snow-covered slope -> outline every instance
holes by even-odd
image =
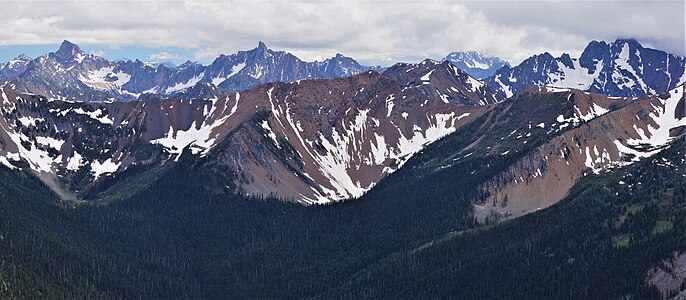
[[[241,128],[232,137],[230,142],[213,163],[229,169],[242,170],[244,180],[239,180],[242,189],[249,194],[276,194],[310,203],[320,203],[360,196],[371,188],[382,178],[402,166],[409,158],[429,144],[454,131],[459,127],[484,113],[491,103],[501,100],[494,92],[448,63],[439,63],[428,60],[418,64],[397,64],[381,74],[370,72],[343,79],[311,80],[288,84],[271,84],[262,88],[256,95],[268,101],[264,108],[269,112],[253,122],[254,126]],[[255,96],[241,93],[241,103],[256,103]],[[254,136],[261,136],[259,141]]]
[[[221,55],[208,66],[189,61],[175,68],[166,64],[155,64],[138,61],[119,61],[115,62],[90,54],[83,53],[77,45],[64,41],[58,51],[41,56],[34,60],[22,56],[3,65],[0,69],[0,80],[4,81],[4,86],[20,91],[44,95],[50,98],[77,101],[100,100],[133,100],[146,93],[164,95],[177,94],[198,84],[212,83],[228,92],[245,90],[263,83],[279,81],[288,82],[310,78],[329,78],[349,76],[370,70],[381,70],[381,68],[360,66],[355,60],[339,54],[334,57],[321,62],[305,62],[289,53],[268,49],[264,43],[260,42],[257,48],[230,55]]]
[[[57,191],[65,195],[85,193],[128,169],[144,170],[161,166],[169,160],[179,160],[184,153],[195,156],[204,170],[216,173],[221,188],[234,186],[237,192],[264,195],[274,194],[306,203],[321,203],[361,196],[387,174],[395,171],[425,146],[454,131],[463,124],[479,116],[500,99],[494,92],[448,63],[426,62],[414,65],[399,65],[382,74],[372,71],[345,78],[303,80],[293,83],[270,83],[245,91],[217,97],[210,82],[196,89],[205,99],[182,100],[164,99],[149,96],[145,100],[132,102],[88,103],[58,101],[2,89],[2,117],[0,121],[0,163],[11,168],[29,168]]]
[[[508,62],[497,57],[491,56],[486,56],[474,51],[470,51],[466,52],[452,52],[443,59],[450,62],[460,69],[472,76],[478,79],[486,78],[495,74],[495,72],[504,66],[510,66]]]
[[[646,94],[662,93],[686,82],[686,60],[682,57],[657,50],[643,47],[635,40],[619,39],[611,43],[592,41],[585,49],[579,58],[571,58],[568,53],[556,58],[548,53],[532,56],[513,68],[504,67],[496,72],[493,76],[486,78],[485,82],[492,88],[509,97],[518,91],[533,85],[563,87],[579,89],[612,96],[640,96]]]
[[[539,119],[500,139],[505,143],[520,145],[543,134],[550,137],[521,157],[517,162],[482,186],[487,197],[479,201],[479,205],[475,206],[477,214],[482,218],[491,217],[513,217],[552,205],[564,197],[571,187],[583,176],[601,173],[646,159],[663,150],[674,139],[686,134],[686,104],[684,84],[662,94],[645,96],[638,99],[631,97],[611,97],[575,90],[556,88],[538,88],[515,95],[512,106],[527,105],[520,102],[542,99],[549,102],[557,101],[566,105],[567,110],[556,115],[542,115],[545,120]]]
[[[0,80],[3,80],[13,78],[17,76],[25,71],[29,63],[33,59],[23,54],[5,63],[0,65]]]

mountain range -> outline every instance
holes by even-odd
[[[592,41],[587,45],[580,57],[574,59],[566,53],[557,58],[546,52],[542,54],[532,56],[515,67],[506,66],[500,69],[493,75],[484,80],[490,87],[508,97],[527,87],[534,85],[552,86],[578,89],[613,96],[631,96],[635,97],[649,94],[662,93],[686,82],[686,59],[663,51],[644,47],[634,39],[618,39],[614,42]]]
[[[452,132],[462,124],[482,114],[488,106],[504,100],[486,86],[450,64],[427,60],[417,64],[399,64],[388,69],[382,74],[372,71],[341,79],[309,80],[292,83],[273,83],[219,97],[190,100],[162,99],[156,96],[135,102],[88,103],[54,100],[3,89],[2,156],[6,166],[15,168],[20,160],[26,160],[30,168],[58,193],[67,196],[84,193],[107,175],[114,177],[131,167],[148,168],[163,164],[169,159],[177,160],[185,152],[208,156],[207,168],[222,174],[235,174],[224,183],[235,187],[242,193],[279,196],[307,203],[322,203],[360,196],[386,175],[394,171],[422,147]]]
[[[84,53],[77,45],[65,40],[57,51],[32,59],[22,55],[4,65],[0,71],[0,80],[6,81],[3,85],[18,91],[39,94],[58,100],[84,101],[133,100],[144,94],[170,95],[181,92],[198,84],[213,84],[226,92],[241,91],[264,83],[277,81],[288,82],[310,78],[329,78],[349,76],[370,70],[383,71],[381,67],[370,67],[362,66],[352,59],[339,54],[334,57],[321,62],[304,62],[288,52],[270,50],[262,41],[255,49],[230,55],[220,55],[209,66],[189,61],[176,67],[171,67],[166,64],[154,64],[141,61],[110,61],[96,55]]]
[[[448,61],[477,79],[481,79],[489,77],[495,74],[500,69],[505,66],[510,67],[510,64],[506,61],[500,58],[493,56],[489,56],[483,55],[475,51],[468,51],[466,52],[453,52],[448,54],[443,60]]]
[[[195,95],[210,97],[203,99],[178,100],[151,96],[142,101],[102,103],[67,102],[3,89],[2,155],[4,164],[11,168],[20,167],[22,161],[59,194],[72,197],[84,194],[97,195],[95,187],[133,166],[143,170],[163,165],[169,160],[177,160],[186,152],[208,158],[203,164],[220,177],[232,174],[223,185],[233,187],[238,194],[273,195],[306,203],[322,203],[360,197],[383,178],[403,166],[407,160],[426,146],[484,114],[504,98],[450,63],[426,60],[418,64],[397,64],[380,73],[369,71],[352,77],[266,84],[244,91],[221,96],[216,93]],[[551,150],[542,150],[528,159],[526,165],[484,188],[487,193],[509,198],[512,206],[522,198],[544,207],[561,199],[588,167],[597,172],[605,166],[622,165],[630,157],[642,157],[665,145],[671,134],[680,130],[679,95],[681,87],[672,90],[675,103],[645,99],[640,106],[631,98],[616,98],[569,89],[549,87],[530,87],[499,108],[515,105],[506,112],[519,111],[526,107],[535,112],[560,100],[544,100],[545,106],[516,99],[538,99],[542,93],[565,99],[556,111],[541,113],[541,117],[520,120],[527,128],[518,127],[488,147],[490,155],[502,148],[502,156],[518,151],[513,143],[527,143],[537,131],[554,136],[631,103],[636,109],[626,121],[609,120],[624,131],[613,132],[603,129],[611,140],[601,140],[595,132],[592,138],[602,144],[590,144],[588,136],[580,144],[578,136],[549,141]],[[496,116],[497,131],[481,134],[490,138],[501,135],[504,122],[520,119],[522,115]],[[557,182],[540,181],[540,187],[531,184],[554,170]],[[516,177],[531,178],[523,187]],[[510,190],[520,196],[510,198],[505,190]],[[488,214],[504,212],[497,209],[487,209]],[[555,190],[541,190],[545,186],[556,186]],[[482,138],[473,142],[472,147],[484,142]],[[564,159],[565,166],[553,163]]]
[[[159,63],[155,68],[141,61],[111,62],[97,56],[83,53],[78,46],[65,41],[58,51],[33,59],[23,56],[4,65],[2,72],[15,77],[2,89],[3,105],[0,162],[11,168],[26,166],[62,197],[95,198],[107,193],[108,181],[128,180],[119,174],[133,168],[143,173],[158,169],[169,161],[178,161],[184,152],[206,158],[202,167],[215,173],[233,193],[267,196],[271,195],[304,203],[325,203],[360,197],[425,147],[497,107],[502,108],[517,103],[510,111],[519,111],[523,105],[536,112],[543,106],[515,100],[499,105],[506,98],[456,66],[456,61],[485,60],[474,52],[448,55],[452,59],[441,62],[426,60],[416,64],[398,63],[379,73],[340,55],[323,62],[306,63],[287,53],[272,51],[261,42],[255,49],[228,56],[222,55],[209,65],[187,62],[173,69]],[[521,198],[545,207],[562,198],[588,167],[597,172],[605,165],[622,165],[627,156],[642,157],[644,152],[664,145],[671,129],[679,132],[679,109],[663,103],[652,103],[635,111],[641,124],[630,118],[623,133],[615,132],[609,136],[626,142],[607,140],[597,145],[561,142],[548,147],[560,149],[566,165],[555,169],[549,155],[540,154],[529,158],[526,174],[512,170],[521,180],[504,176],[483,189],[488,194],[497,196],[479,201],[486,203],[506,197],[513,206]],[[500,139],[504,142],[512,139],[524,142],[537,130],[552,136],[636,101],[626,97],[615,98],[607,89],[600,94],[588,94],[597,84],[573,89],[527,84],[517,79],[518,93],[509,98],[538,99],[540,94],[563,95],[568,99],[561,105],[573,110],[541,113],[545,120],[523,119],[529,129],[516,128]],[[638,73],[619,68],[635,65],[637,60],[656,69],[660,66],[647,58],[664,56],[667,65],[684,59],[654,50],[646,50],[633,40],[619,40],[610,44],[592,42],[579,60],[554,59],[555,64],[540,62],[550,54],[532,57],[514,68],[505,63],[486,83],[509,70],[517,74],[533,69],[550,78],[551,71],[564,65],[596,61],[596,73],[617,72],[636,82],[658,82],[668,75],[640,78],[628,76],[651,74],[646,66]],[[492,215],[521,215],[511,210],[476,206],[476,213],[482,221]],[[674,112],[677,119],[669,119],[666,125],[639,116],[663,116],[656,106]],[[547,170],[554,170],[556,181],[522,186],[522,178],[546,178]],[[87,101],[103,99],[122,100],[114,95],[139,96],[140,101]],[[498,129],[521,116],[499,116]],[[503,156],[517,150],[489,145],[489,154],[501,148]],[[655,135],[663,136],[653,147],[641,146]],[[572,71],[587,72],[584,67],[566,69],[569,77]],[[531,203],[522,204],[523,211],[532,211]],[[669,127],[666,132],[651,133],[652,128],[662,129]],[[501,133],[484,132],[482,136],[493,137]],[[561,85],[572,82],[559,75]],[[543,186],[557,187],[541,194]],[[300,80],[304,77],[325,77],[320,79]],[[499,61],[488,57],[490,66]],[[672,86],[671,93],[677,93],[680,88]],[[143,89],[155,91],[140,95]],[[538,161],[534,170],[530,161]],[[609,90],[618,85],[604,85]]]
[[[255,49],[228,55],[220,55],[209,66],[190,61],[175,67],[165,63],[148,63],[138,60],[113,62],[91,54],[86,54],[77,46],[65,40],[57,51],[33,59],[22,55],[0,66],[0,83],[14,90],[43,95],[56,99],[79,101],[91,101],[134,100],[146,94],[163,95],[174,97],[200,97],[211,94],[216,95],[245,90],[269,82],[290,82],[311,78],[328,78],[345,77],[371,70],[382,72],[386,68],[362,66],[353,59],[339,54],[321,62],[304,62],[288,52],[270,50],[261,41]],[[593,41],[588,44],[579,58],[572,58],[568,53],[556,58],[548,53],[534,55],[513,68],[508,62],[496,57],[482,55],[475,51],[449,53],[443,60],[448,61],[471,76],[484,82],[491,88],[507,98],[530,86],[550,86],[579,89],[611,96],[638,96],[663,92],[686,82],[686,60],[682,57],[654,49],[646,48],[633,39],[619,39],[611,43]]]
[[[287,53],[270,50],[262,43],[252,50],[221,56],[209,65],[188,62],[174,68],[137,61],[113,62],[81,51],[77,46],[65,41],[58,51],[33,59],[22,56],[2,67],[5,84],[0,89],[0,284],[0,298],[423,298],[668,298],[686,294],[686,238],[686,100],[682,58],[642,47],[631,39],[611,43],[591,42],[579,59],[538,54],[513,67],[506,64],[482,81],[455,65],[483,59],[475,53],[438,61],[395,64],[387,68],[365,67],[341,55],[322,62],[304,62]],[[493,64],[474,64],[473,73]]]

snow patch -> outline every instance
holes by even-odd
[[[78,114],[86,115],[92,118],[93,119],[98,121],[103,124],[113,124],[113,119],[108,118],[107,116],[102,109],[99,109],[92,112],[88,112],[83,109],[79,107],[80,108],[70,109],[74,112]],[[64,116],[69,111],[64,111],[63,114]]]
[[[431,74],[436,70],[434,69],[433,69],[421,77],[420,80],[424,82],[423,84],[428,84],[429,80],[430,82],[430,78]]]
[[[108,174],[116,172],[119,167],[120,163],[114,163],[111,158],[109,158],[103,162],[102,163],[96,160],[91,163],[90,165],[96,181],[102,174]]]
[[[164,93],[167,94],[185,89],[196,85],[204,76],[204,72],[203,72],[189,79],[185,82],[181,82],[177,83],[172,86],[165,89]]]
[[[278,142],[276,134],[273,131],[269,125],[268,121],[266,120],[264,120],[260,125],[267,133],[267,134],[278,148],[280,148],[279,142]]]
[[[247,63],[243,62],[241,63],[236,65],[232,67],[231,71],[228,75],[224,76],[219,76],[212,78],[211,82],[215,85],[219,85],[220,84],[226,80],[232,77],[245,68],[246,64]]]

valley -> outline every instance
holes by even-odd
[[[443,61],[426,59],[416,63],[397,63],[387,67],[365,67],[340,54],[324,62],[304,62],[288,52],[269,50],[261,41],[256,49],[220,56],[210,66],[189,62],[178,67],[152,66],[139,60],[113,62],[85,52],[65,40],[58,51],[33,60],[23,56],[1,68],[5,80],[0,98],[0,298],[478,298],[661,298],[684,293],[680,277],[667,278],[669,257],[680,267],[685,245],[686,179],[686,90],[681,69],[663,68],[670,79],[633,71],[634,86],[599,84],[599,78],[630,72],[621,61],[637,66],[627,53],[661,53],[621,39],[611,43],[591,42],[579,60],[563,56],[554,60],[566,66],[567,58],[597,77],[585,85],[570,81],[548,81],[559,71],[534,68],[549,79],[514,85],[493,85],[492,76],[479,79],[455,65],[473,59],[470,72],[486,72],[498,58],[481,58],[477,52],[454,53]],[[614,62],[595,74],[584,62],[601,53]],[[532,61],[512,67],[506,63],[492,75],[516,78]],[[147,71],[160,81],[131,79]],[[667,61],[683,61],[682,57],[666,54]]]

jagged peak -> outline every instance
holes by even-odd
[[[451,73],[453,69],[457,69],[460,70],[460,69],[456,67],[451,63],[448,61],[442,60],[444,61],[438,61],[431,59],[425,59],[425,60],[415,66],[424,67],[428,70],[435,70],[440,69],[445,70]]]
[[[532,64],[538,61],[544,60],[545,61],[553,61],[557,59],[554,56],[548,52],[543,52],[545,53],[536,54],[524,60],[520,65]]]
[[[587,46],[587,47],[594,46],[607,46],[607,43],[604,41],[600,40],[591,40]]]
[[[28,56],[24,53],[23,53],[19,55],[13,60],[20,60],[27,61],[32,60],[32,58]]]
[[[559,58],[559,61],[563,63],[566,67],[571,68],[573,69],[574,67],[571,56],[567,53],[563,53]]]
[[[509,66],[509,62],[497,56],[492,55],[484,53],[477,51],[469,50],[471,51],[460,51],[450,52],[443,60],[448,60],[452,59],[457,60],[462,60],[469,59],[481,61],[490,61],[494,62],[498,61],[503,63],[503,65],[508,64]]]
[[[429,58],[425,59],[418,64],[422,65],[426,65],[429,64],[436,65],[440,64],[440,62]]]
[[[453,65],[449,62],[445,61],[438,61],[428,58],[418,63],[408,63],[400,62],[395,64],[387,69],[384,73],[385,74],[395,73],[399,70],[404,70],[400,73],[407,73],[413,70],[424,70],[424,71],[428,70],[430,71],[438,68],[442,66],[447,69]]]
[[[154,68],[159,71],[165,69],[173,69],[171,68],[170,68],[164,64],[158,64],[155,66],[156,65],[152,65],[153,67]]]
[[[642,47],[642,46],[636,39],[632,38],[618,38],[611,44],[616,45],[621,45],[628,44],[629,46],[636,47]]]
[[[624,45],[628,45],[630,48],[637,49],[641,49],[644,47],[636,39],[632,38],[617,38],[614,42],[608,43],[604,41],[600,41],[592,40],[585,48],[580,57],[584,57],[591,54],[595,54],[610,51],[610,52],[621,51],[621,49]]]
[[[199,63],[194,61],[188,60],[182,64],[177,67],[180,68],[185,68],[198,65],[202,65]],[[162,62],[158,63],[161,65],[164,65],[164,63]]]
[[[335,56],[332,57],[326,60],[327,61],[345,61],[357,63],[353,58],[346,56],[340,53],[336,53]]]
[[[79,47],[79,46],[67,40],[64,40],[60,46],[60,47],[55,53],[55,55],[61,58],[69,58],[77,54],[82,54],[83,52]]]
[[[477,51],[469,50],[471,51],[457,51],[451,52],[445,57],[448,58],[450,57],[455,58],[465,58],[467,57],[472,58],[476,57],[489,58],[489,56],[484,55]]]
[[[579,58],[582,62],[597,58],[600,55],[605,52],[609,51],[609,46],[606,42],[593,40],[587,45]]]
[[[554,56],[550,53],[546,51],[546,52],[543,53],[539,55],[535,55],[535,56],[547,59],[554,59]]]
[[[266,44],[262,41],[259,41],[257,47],[253,49],[248,51],[248,53],[252,53],[257,55],[258,56],[268,56],[269,53],[276,53],[281,51],[273,51],[272,49],[268,48]]]

